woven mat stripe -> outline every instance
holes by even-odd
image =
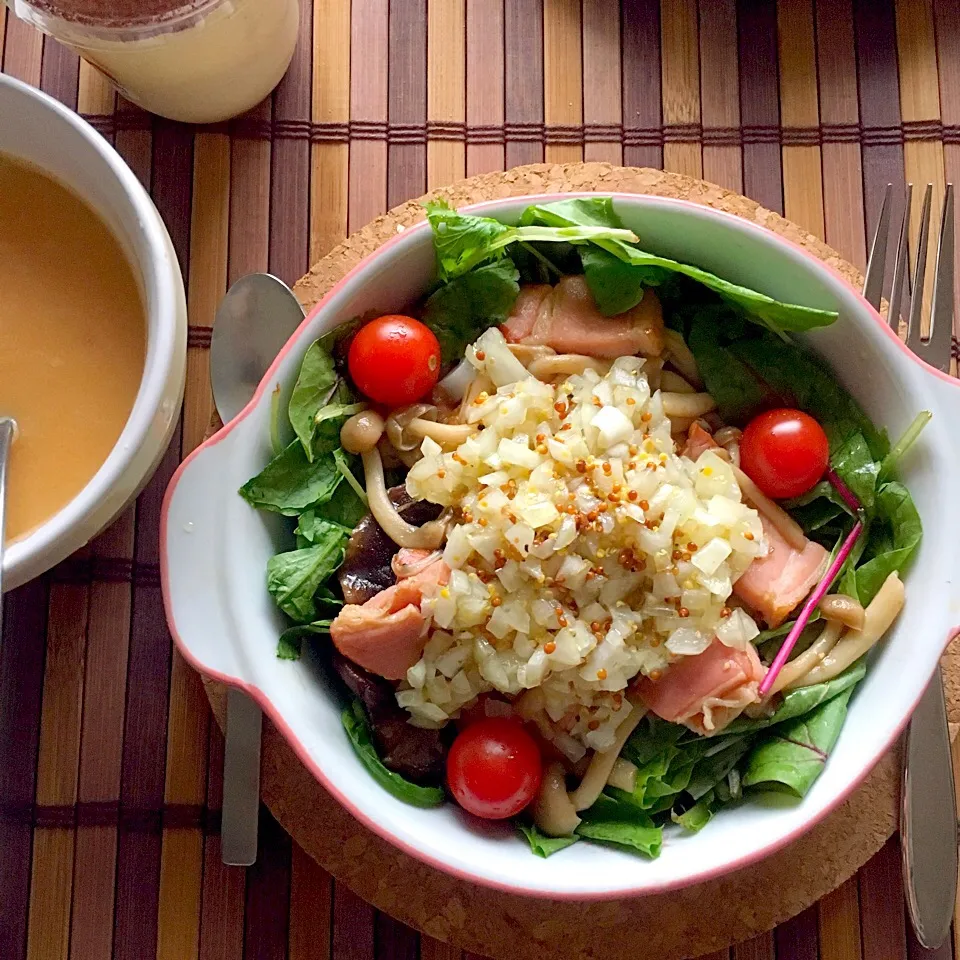
[[[778,126],[780,122],[777,86],[777,13],[775,4],[738,0],[738,8],[741,124],[744,130],[756,131]],[[768,208],[783,213],[782,176],[779,145],[775,142],[753,142],[744,144],[744,192]]]
[[[505,136],[502,132],[505,114],[504,62],[504,0],[469,0],[466,9],[466,129],[474,134],[472,142],[468,135],[466,149],[466,175],[471,176],[503,168],[505,160]]]
[[[660,21],[661,33],[662,119],[664,130],[663,165],[665,169],[698,178],[702,176],[702,156],[699,142],[684,142],[678,134],[682,131],[700,132],[701,127],[700,78],[698,12],[696,0],[662,0]]]
[[[862,263],[865,213],[872,217],[887,180],[956,177],[960,163],[960,98],[957,94],[958,28],[956,5],[939,0],[932,6],[857,0],[854,33],[844,34],[849,0],[815,0],[812,17],[805,3],[689,2],[647,0],[625,0],[618,32],[593,0],[558,21],[550,0],[546,34],[539,0],[505,0],[502,16],[503,95],[497,96],[497,1],[426,2],[428,56],[411,65],[405,58],[418,24],[401,5],[347,0],[317,0],[313,63],[303,56],[273,101],[228,125],[186,133],[122,103],[114,116],[112,93],[94,71],[12,19],[6,27],[2,67],[76,106],[116,143],[134,168],[151,185],[175,237],[190,287],[191,357],[181,445],[184,452],[198,441],[209,405],[205,352],[214,305],[227,280],[265,266],[292,280],[345,233],[371,211],[477,169],[542,159],[545,146],[557,156],[620,150],[626,163],[702,164],[706,176],[746,191],[800,219],[817,210],[816,185],[789,156],[821,151],[823,232],[847,257]],[[0,762],[2,809],[28,809],[28,818],[0,817],[0,956],[21,956],[26,946],[30,901],[31,956],[69,936],[71,957],[109,957],[116,927],[116,956],[281,956],[315,956],[325,942],[336,955],[413,957],[417,935],[332,887],[329,877],[301,854],[273,844],[260,880],[220,865],[216,821],[222,741],[171,655],[157,601],[156,543],[150,530],[171,457],[140,503],[135,554],[133,512],[82,556],[7,599],[7,633],[18,637],[0,648],[0,691],[17,690],[17,722],[0,747],[0,760],[38,755],[38,766]],[[904,932],[896,844],[892,844],[859,875],[859,898],[850,885],[771,935],[733,949],[733,957],[807,957],[826,957],[921,956]],[[796,72],[778,39],[794,16],[816,38],[818,76]],[[22,642],[45,631],[49,608],[51,649],[80,651],[86,665],[82,674],[44,659],[42,645]],[[56,865],[72,861],[72,919],[39,892],[47,880],[64,883]],[[573,54],[577,76],[572,109],[561,100],[564,79],[543,63],[553,50]],[[372,38],[383,70],[350,76],[350,40]],[[51,735],[80,703],[82,712],[65,765],[55,761]],[[739,92],[739,105],[717,92],[710,63],[729,66],[739,48],[742,70],[723,73]],[[815,99],[819,80],[819,116],[792,117],[797,84]],[[63,634],[65,606],[86,608],[84,633]],[[601,54],[620,32],[621,72],[604,70]],[[452,958],[460,952],[423,937],[421,955]],[[470,65],[491,61],[494,82],[483,87]],[[939,80],[938,107],[930,111],[923,100]],[[129,658],[126,704],[115,701]],[[183,748],[193,752],[181,770],[171,761]],[[121,888],[114,918],[113,868]],[[137,812],[164,811],[161,823]],[[334,916],[357,931],[332,928]],[[381,12],[372,29],[365,10]],[[36,821],[32,869],[30,825]]]
[[[704,127],[703,162],[703,176],[736,192],[743,192],[743,154],[739,139],[740,119],[736,0],[700,0],[700,29],[701,113]],[[737,141],[713,139],[707,136],[711,128],[738,131]]]
[[[546,123],[541,120],[517,122],[506,121],[420,120],[416,122],[381,120],[319,121],[245,118],[230,123],[196,127],[196,133],[223,133],[235,140],[308,141],[312,143],[343,144],[367,140],[392,144],[431,144],[502,145],[517,142],[570,146],[621,141],[629,147],[708,144],[714,145],[773,144],[784,146],[804,146],[858,142],[878,146],[937,141],[953,145],[960,144],[960,125],[936,120],[921,120],[879,125],[845,121],[792,125],[775,122],[744,125],[702,122],[653,123],[644,126],[626,121],[592,121],[573,123]],[[107,114],[81,110],[81,115],[102,134],[109,135],[120,129],[150,129],[154,118],[140,113]],[[636,24],[627,23],[623,43],[638,41],[633,35]],[[610,33],[617,22],[604,18],[603,28]],[[734,67],[721,82],[727,83],[738,72]],[[600,82],[609,83],[616,73],[603,75]],[[624,99],[633,85],[624,79]],[[705,13],[711,23],[717,11],[712,9]],[[492,80],[496,87],[498,73],[494,62]],[[605,109],[616,108],[616,101],[606,101]],[[714,89],[709,91],[717,102],[722,101]],[[628,74],[627,59],[633,55],[625,52],[625,69]],[[584,38],[585,42],[598,39],[594,36]]]
[[[581,10],[580,5],[562,0],[543,0],[544,121],[547,129],[554,128],[559,132],[569,130],[573,135],[583,124],[583,75]],[[574,135],[568,140],[562,137],[553,142],[546,141],[544,157],[547,162],[575,162],[583,160],[583,141]]]
[[[543,10],[541,0],[504,0],[505,48],[505,164],[507,168],[524,164],[542,162],[544,158],[544,143],[534,132],[544,123]],[[524,135],[525,130],[535,131]]]
[[[426,43],[426,0],[409,0],[402,4],[391,4],[389,12],[389,35],[388,120],[395,133],[387,148],[387,185],[386,204],[389,209],[412,196],[422,195],[426,188],[426,139],[417,136],[414,131],[426,124],[426,63],[422,53]]]

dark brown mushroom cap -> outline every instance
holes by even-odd
[[[338,574],[345,601],[350,604],[362,604],[397,581],[391,567],[391,561],[399,548],[371,515],[367,515],[356,527],[347,545],[344,561]],[[420,526],[439,517],[443,507],[426,501],[411,499],[403,486],[391,487],[388,494],[403,519],[412,524]]]
[[[411,725],[406,714],[396,702],[394,689],[389,682],[368,672],[334,650],[332,654],[332,664],[335,671],[351,692],[361,700],[367,714],[376,751],[384,765],[413,782],[424,785],[439,785],[443,780],[446,747],[444,735],[438,730],[422,729]]]

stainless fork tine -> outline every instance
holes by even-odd
[[[904,283],[909,284],[908,232],[912,199],[913,184],[907,184],[903,214],[901,224],[889,305],[888,322],[894,332],[898,332]]]
[[[875,309],[879,310],[882,295],[883,281],[886,264],[887,244],[889,231],[890,209],[893,184],[887,183],[867,266],[863,291],[863,296]]]
[[[924,193],[918,237],[916,260],[916,264],[912,282],[912,295],[907,328],[907,344],[915,353],[922,342],[922,314],[925,273],[930,226],[930,213],[933,184],[928,182]]]
[[[918,351],[924,360],[944,372],[949,372],[951,355],[954,297],[954,209],[953,184],[946,184],[941,220],[930,322],[930,340]],[[908,342],[912,350],[917,348]]]

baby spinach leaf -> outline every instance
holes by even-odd
[[[318,340],[307,349],[288,406],[288,417],[309,462],[313,460],[312,442],[318,413],[335,390],[339,379],[332,356]]]
[[[409,781],[397,773],[388,769],[382,762],[377,754],[372,741],[369,724],[359,701],[354,701],[341,715],[342,724],[359,759],[377,783],[394,796],[402,801],[418,807],[433,807],[442,804],[445,798],[444,792],[441,788],[420,786]]]
[[[651,278],[659,285],[667,273],[681,274],[707,287],[725,300],[743,309],[752,320],[760,322],[779,335],[783,331],[803,331],[833,323],[837,317],[837,312],[779,302],[764,294],[730,282],[702,269],[643,251],[632,242],[613,237],[596,236],[584,238],[621,260],[626,265],[643,271],[642,275],[630,281],[623,272],[618,275],[620,283],[629,284],[630,293],[612,294],[606,286],[594,288],[588,273],[587,280],[598,306],[602,300],[610,306],[611,296],[615,307],[634,298],[634,306],[638,301],[637,286],[650,285]],[[611,227],[621,223],[614,210],[610,198],[601,198],[605,203],[570,200],[528,208],[522,216],[521,223],[537,222],[558,228],[587,224]],[[597,263],[594,263],[593,278],[598,281]]]
[[[519,291],[519,274],[512,260],[505,258],[493,263],[482,266],[440,287],[426,300],[422,321],[436,334],[441,346],[444,364],[459,361],[463,356],[466,346],[477,338],[485,329],[502,323],[508,316]]]
[[[318,521],[312,531],[314,538],[311,546],[275,555],[267,563],[267,588],[281,610],[297,622],[308,622],[316,618],[316,608],[314,597],[321,583],[337,570],[343,559],[345,545],[350,533],[349,529],[327,521]]]
[[[517,242],[537,242],[560,243],[596,240],[602,238],[630,241],[636,240],[636,236],[629,230],[599,225],[549,227],[534,225],[508,226],[493,219],[458,213],[443,202],[426,203],[427,217],[433,230],[440,278],[447,281],[468,273],[487,260],[501,257],[505,248]]]
[[[870,558],[856,570],[856,586],[861,604],[868,604],[876,594],[889,574],[895,571],[902,572],[918,547],[922,537],[922,524],[917,509],[907,488],[899,482],[893,481],[884,484],[877,493],[875,527],[882,528],[886,536],[881,542],[884,546],[872,549]]]
[[[857,403],[838,382],[820,358],[796,344],[783,342],[767,334],[731,343],[729,350],[766,388],[768,405],[794,406],[815,417],[827,433],[832,456],[858,432],[862,434],[872,459],[881,459],[889,449],[889,441],[883,431],[878,431]]]
[[[314,509],[318,517],[342,524],[352,530],[369,512],[367,504],[359,497],[352,485],[344,480],[336,488],[331,496],[324,502],[316,505]]]
[[[337,420],[349,417],[366,409],[368,405],[364,402],[352,402],[348,403],[340,402],[330,402],[321,407],[314,418],[314,423],[318,425],[328,420]]]
[[[749,335],[746,323],[740,315],[724,305],[702,306],[692,318],[687,340],[707,389],[717,402],[720,413],[727,422],[744,424],[770,402],[765,387],[747,366],[733,355],[729,345],[740,337]]]
[[[775,728],[755,746],[748,758],[743,779],[744,786],[783,790],[802,798],[822,771],[830,752],[835,744],[846,716],[847,707],[853,688],[849,688],[803,716]]]
[[[725,780],[749,749],[751,741],[745,736],[730,738],[725,736],[726,744],[723,749],[699,761],[694,767],[688,784],[685,791],[696,801],[711,793],[720,782]]]
[[[310,462],[299,439],[293,441],[268,463],[262,472],[241,487],[239,493],[252,506],[288,516],[295,516],[311,506],[329,499],[342,481],[342,477],[332,458],[324,456]]]
[[[296,625],[283,631],[278,639],[277,655],[278,659],[295,661],[299,659],[302,653],[302,641],[305,637],[313,635],[329,635],[332,619],[325,620],[318,620],[308,624]]]
[[[433,240],[441,279],[448,280],[465,273],[504,248],[496,245],[509,235],[510,228],[494,219],[459,213],[444,202],[426,203],[427,218],[433,231]]]
[[[580,250],[581,261],[587,283],[599,310],[604,316],[614,316],[627,311],[639,304],[646,288],[659,286],[665,282],[670,275],[670,271],[662,267],[643,267],[628,263],[596,245],[584,245]]]
[[[838,517],[850,514],[850,510],[832,483],[827,480],[818,482],[810,491],[800,497],[780,502],[782,506],[788,511],[808,535],[819,530]]]
[[[577,842],[578,836],[551,837],[544,834],[534,825],[521,822],[517,822],[516,826],[519,832],[528,842],[533,853],[544,859],[557,852]]]
[[[873,457],[863,433],[859,430],[854,430],[835,448],[831,447],[830,464],[859,501],[864,510],[869,512],[873,509],[876,486],[880,468],[879,464]]]
[[[618,229],[624,228],[624,224],[614,208],[612,197],[587,197],[566,199],[543,205],[531,205],[524,210],[520,219],[520,225],[541,225],[558,227],[571,226],[588,226]]]

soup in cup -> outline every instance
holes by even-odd
[[[185,366],[186,312],[182,279],[170,238],[146,191],[113,148],[85,122],[51,98],[11,78],[0,76],[0,325],[0,415],[13,416],[19,424],[8,467],[7,518],[3,585],[6,590],[38,575],[86,543],[125,507],[149,478],[171,439],[182,399]]]

